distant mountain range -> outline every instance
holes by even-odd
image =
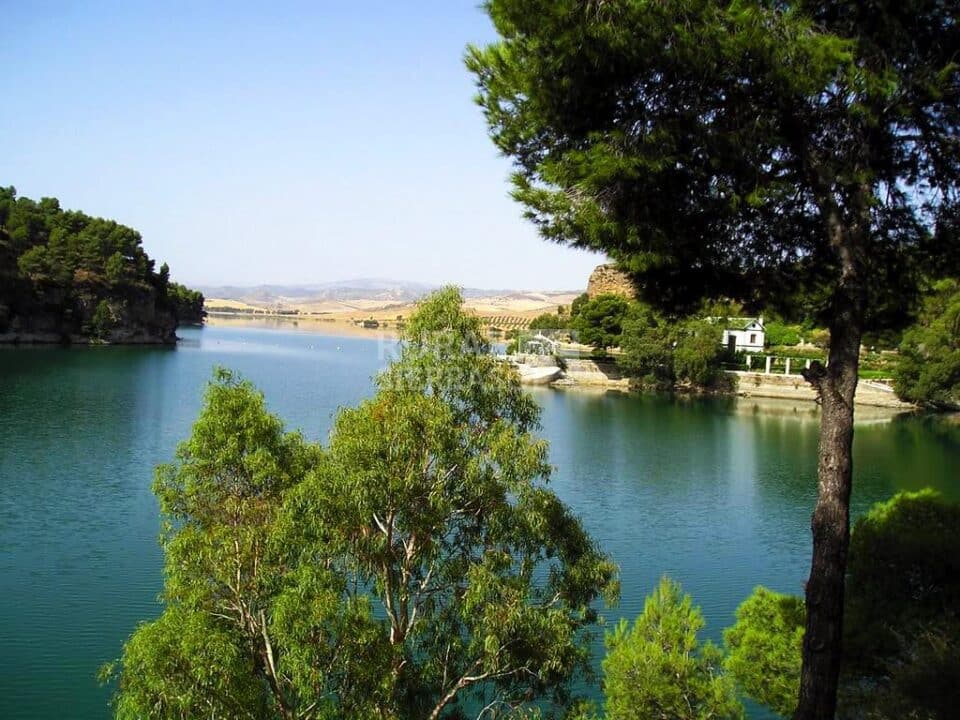
[[[440,287],[440,285],[375,278],[361,278],[348,280],[314,284],[288,285],[265,284],[254,286],[196,286],[206,297],[235,300],[254,304],[274,302],[280,300],[293,303],[310,303],[326,301],[379,300],[386,302],[412,302]],[[529,292],[512,289],[495,289],[463,288],[464,297],[469,298],[525,295]],[[566,294],[580,291],[540,291],[528,293],[532,295],[543,295]]]

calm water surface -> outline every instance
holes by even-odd
[[[109,690],[96,685],[97,666],[115,657],[137,623],[160,613],[155,599],[162,585],[156,502],[150,491],[153,466],[171,459],[176,443],[187,436],[213,366],[224,365],[240,372],[263,389],[271,409],[312,438],[325,439],[337,407],[354,404],[372,391],[371,378],[393,350],[391,342],[272,329],[210,327],[182,330],[179,348],[8,349],[0,351],[0,718],[109,718]],[[581,516],[590,531],[622,567],[621,605],[605,613],[610,618],[637,616],[646,595],[664,572],[678,579],[705,611],[708,636],[718,639],[737,605],[758,584],[799,594],[808,568],[809,516],[815,496],[816,419],[805,405],[758,409],[753,404],[725,399],[688,400],[542,390],[533,393],[543,409],[543,435],[550,441],[554,488]],[[959,500],[960,428],[940,421],[910,418],[857,425],[855,445],[855,514],[900,490],[932,486]]]

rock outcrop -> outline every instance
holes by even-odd
[[[636,299],[637,295],[636,291],[628,276],[617,268],[614,264],[604,264],[596,267],[590,276],[587,289],[587,295],[591,298],[605,294],[614,294],[632,300]]]

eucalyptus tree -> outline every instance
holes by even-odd
[[[822,402],[817,501],[812,519],[813,555],[807,586],[807,618],[797,719],[828,718],[834,716],[840,659],[852,468],[853,406],[862,333],[910,304],[918,273],[958,274],[960,251],[956,238],[960,168],[960,75],[955,52],[960,43],[957,3],[944,0],[897,2],[783,2],[692,0],[489,0],[485,4],[501,40],[466,52],[493,141],[515,164],[513,194],[546,239],[608,253],[635,278],[645,299],[675,309],[695,307],[700,297],[727,297],[772,306],[805,302],[831,331],[828,365],[815,364],[805,375]]]
[[[399,356],[378,378],[375,396],[338,414],[326,449],[285,431],[256,390],[223,370],[212,384],[190,439],[179,448],[176,463],[159,469],[155,486],[164,520],[165,610],[158,620],[140,626],[125,646],[122,659],[105,673],[118,676],[117,716],[127,718],[455,718],[469,708],[493,718],[531,711],[542,701],[563,709],[571,700],[571,682],[589,671],[588,633],[597,619],[597,602],[617,596],[617,570],[547,485],[550,472],[545,443],[535,438],[538,407],[521,389],[516,371],[487,353],[478,321],[464,313],[458,291],[448,288],[426,300],[408,322]]]
[[[617,594],[616,568],[597,548],[575,517],[546,486],[550,473],[545,444],[531,435],[538,422],[538,406],[521,388],[515,371],[489,354],[477,319],[462,312],[460,292],[447,288],[426,300],[406,325],[399,358],[378,378],[379,392],[371,399],[339,414],[323,464],[297,490],[290,504],[290,526],[310,537],[299,549],[299,562],[308,567],[324,564],[346,580],[349,595],[372,592],[383,616],[390,649],[390,672],[383,680],[401,717],[455,717],[466,706],[496,718],[529,707],[532,700],[545,700],[563,708],[570,700],[570,682],[590,668],[584,633],[596,620],[595,602]]]
[[[121,661],[103,669],[105,677],[118,676],[115,710],[117,718],[260,718],[291,717],[334,718],[345,712],[355,717],[372,716],[378,680],[376,660],[382,655],[370,604],[341,602],[343,579],[321,568],[291,572],[284,558],[280,523],[283,499],[321,459],[321,449],[294,433],[285,433],[280,419],[267,412],[264,397],[250,384],[221,369],[208,389],[203,407],[190,436],[178,449],[175,463],[158,467],[154,488],[160,504],[165,561],[164,610],[158,619],[141,625],[125,645]]]

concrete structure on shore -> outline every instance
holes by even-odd
[[[563,368],[558,367],[551,356],[526,355],[509,358],[517,367],[523,384],[546,385],[557,388],[587,388],[628,391],[635,387],[630,378],[624,374],[614,362],[593,360],[588,358],[571,358],[565,359]],[[816,393],[801,375],[766,372],[727,371],[727,375],[734,381],[733,387],[727,394],[748,398],[764,398],[809,403],[811,408],[815,409]],[[858,386],[855,402],[858,407],[870,407],[893,411],[908,411],[916,409],[914,405],[899,400],[891,388],[883,383],[861,380]]]
[[[539,333],[531,337],[523,339],[523,352],[528,354],[539,355],[553,355],[559,352],[561,345],[559,341],[546,337],[543,333]]]
[[[736,394],[742,397],[756,397],[811,401],[816,401],[816,391],[799,375],[761,372],[727,371],[737,379]],[[915,405],[900,400],[890,386],[877,382],[860,379],[855,397],[855,405],[878,407],[896,410],[908,411],[916,409]]]

